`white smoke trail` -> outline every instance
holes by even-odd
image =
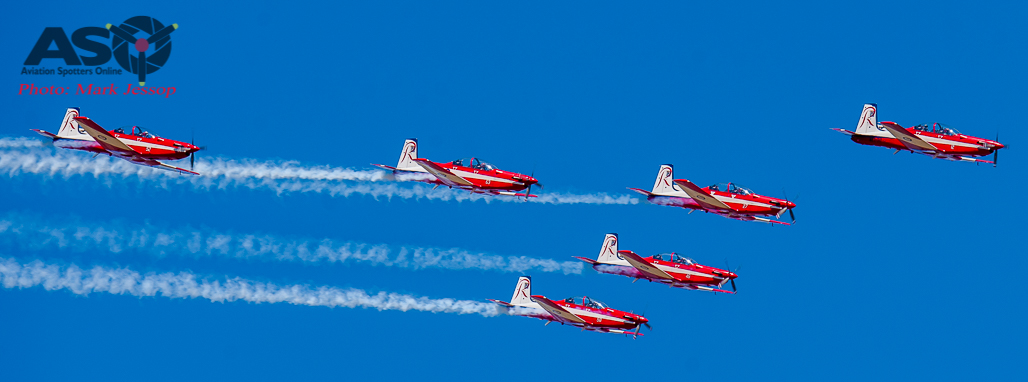
[[[296,305],[357,308],[370,308],[379,310],[418,311],[439,313],[477,314],[487,317],[499,315],[499,311],[493,304],[475,301],[448,299],[434,299],[403,294],[380,292],[372,294],[360,289],[323,286],[315,287],[304,285],[278,285],[239,278],[207,279],[188,272],[172,273],[139,273],[126,268],[110,268],[98,266],[88,269],[82,269],[75,265],[65,267],[44,263],[38,260],[25,264],[20,263],[14,259],[0,257],[0,284],[9,289],[41,286],[48,291],[65,290],[75,294],[105,293],[145,297],[163,296],[169,298],[198,298],[216,302],[287,303]]]
[[[296,162],[276,161],[237,160],[221,158],[204,158],[195,169],[201,176],[183,175],[136,165],[120,159],[105,157],[90,158],[82,153],[45,148],[23,149],[0,150],[0,173],[12,177],[23,174],[33,174],[67,179],[76,176],[91,176],[98,179],[133,179],[168,189],[189,186],[195,191],[225,190],[232,189],[270,190],[278,195],[297,193],[325,194],[333,197],[368,196],[390,200],[394,198],[450,201],[521,202],[520,198],[475,194],[466,191],[390,182],[394,180],[407,181],[422,179],[424,175],[416,174],[397,176],[378,170],[358,170],[325,166],[303,166]],[[637,204],[639,200],[628,195],[555,193],[546,193],[530,202],[545,204]],[[4,138],[0,141],[13,146],[16,139]]]
[[[239,234],[202,229],[183,228],[175,229],[144,224],[130,224],[115,222],[81,222],[74,218],[44,220],[32,215],[10,213],[0,219],[0,244],[4,243],[25,249],[37,250],[47,248],[67,249],[80,252],[100,250],[115,253],[134,252],[160,256],[175,255],[214,256],[271,261],[296,261],[308,263],[344,263],[348,261],[416,270],[428,268],[438,268],[456,270],[479,270],[522,273],[533,271],[581,274],[584,264],[576,261],[559,261],[521,256],[503,256],[471,252],[457,248],[446,249],[402,246],[376,245],[327,239],[287,238],[264,234]]]
[[[45,146],[40,140],[36,139],[32,139],[20,137],[18,138],[0,138],[0,149],[25,148],[40,148]]]

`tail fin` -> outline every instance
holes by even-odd
[[[677,189],[673,179],[673,165],[669,164],[665,164],[661,166],[651,192],[654,194],[664,194],[681,193],[681,190]]]
[[[530,297],[532,296],[531,289],[531,276],[521,276],[519,279],[510,302],[511,305],[521,305],[534,304]]]
[[[418,157],[418,144],[416,138],[406,139],[398,163],[396,167],[397,169],[406,170],[422,171],[423,169],[412,160]]]
[[[59,131],[58,132],[57,137],[62,138],[83,138],[93,139],[77,124],[79,123],[73,119],[80,115],[78,107],[72,107],[67,109]]]
[[[860,135],[880,135],[884,130],[878,128],[877,108],[876,104],[869,103],[864,105],[861,115],[854,133]]]
[[[597,261],[603,263],[609,263],[617,261],[618,245],[618,235],[615,233],[607,233],[605,236]]]

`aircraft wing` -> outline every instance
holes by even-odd
[[[152,162],[156,162],[156,164],[145,164],[152,167],[158,169],[176,172],[193,175],[200,175],[199,173],[170,165],[156,160],[151,160]]]
[[[643,273],[655,278],[660,279],[675,280],[675,278],[666,272],[661,270],[652,264],[646,261],[638,255],[630,251],[618,251],[618,254],[631,264],[634,267]]]
[[[81,127],[99,144],[105,149],[113,154],[121,157],[128,156],[134,156],[138,153],[129,146],[115,137],[92,120],[86,117],[74,117]]]
[[[728,205],[722,202],[690,181],[683,179],[673,181],[679,186],[679,187],[702,207],[709,210],[733,210]]]
[[[418,158],[412,160],[431,174],[435,176],[443,183],[448,186],[455,187],[465,187],[474,186],[471,182],[461,177],[454,174],[448,170],[440,166],[425,159]]]
[[[536,298],[536,296],[532,296],[532,301],[537,303],[545,310],[559,320],[565,322],[569,323],[586,324],[587,322],[583,319],[549,300],[545,298]]]
[[[916,151],[939,151],[936,147],[930,143],[925,141],[917,136],[904,129],[898,125],[890,123],[882,123],[880,125],[890,132],[890,133],[904,145],[911,150]]]

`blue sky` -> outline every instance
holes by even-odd
[[[44,8],[19,1],[3,11],[0,108],[6,118],[0,137],[29,137],[29,128],[56,131],[65,108],[75,106],[104,126],[142,125],[163,136],[209,146],[200,162],[216,157],[364,169],[371,163],[393,164],[404,138],[419,137],[421,156],[440,161],[476,155],[510,171],[534,172],[550,193],[627,195],[626,187],[650,188],[660,163],[675,163],[676,176],[702,184],[733,181],[774,197],[786,192],[797,201],[797,226],[772,227],[654,205],[574,205],[409,199],[229,187],[208,189],[109,175],[68,177],[21,173],[0,175],[0,217],[41,222],[188,230],[442,249],[563,261],[596,255],[605,232],[619,232],[622,247],[644,255],[673,250],[710,265],[741,265],[738,296],[676,290],[585,270],[580,274],[533,272],[534,293],[555,297],[587,294],[622,310],[644,311],[655,329],[636,341],[521,318],[144,297],[98,293],[81,296],[62,290],[0,288],[0,366],[9,380],[59,380],[83,377],[108,380],[255,379],[443,378],[514,380],[534,375],[550,377],[788,379],[1015,379],[1023,353],[1026,290],[1017,276],[1027,271],[1017,199],[1025,183],[1023,116],[1026,6],[1007,2],[631,4],[584,2],[559,4],[256,3],[243,7],[199,2],[164,5],[53,3]],[[508,299],[520,273],[490,270],[416,269],[359,262],[312,263],[180,254],[157,256],[142,248],[72,250],[0,233],[0,258],[81,267],[129,268],[140,273],[188,272],[213,279],[237,277],[280,285],[330,286],[464,300]],[[102,77],[21,76],[22,63],[44,27],[76,28],[116,23],[141,14],[179,25],[168,65],[148,77],[148,85],[177,87],[172,97],[16,95],[17,85],[129,84],[133,75]],[[881,119],[908,125],[936,121],[1008,144],[996,169],[856,145],[828,128],[853,128],[864,102],[877,102]],[[106,161],[75,153],[80,161]]]

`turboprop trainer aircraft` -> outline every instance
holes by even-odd
[[[404,144],[398,164],[394,167],[378,164],[372,165],[391,171],[397,175],[408,175],[409,179],[416,180],[449,187],[462,189],[477,193],[523,197],[537,197],[530,193],[532,184],[542,187],[534,177],[502,170],[477,158],[464,158],[449,162],[434,162],[418,157],[418,144],[417,139],[407,139]],[[516,193],[523,190],[525,193]]]
[[[571,297],[560,300],[551,300],[543,296],[531,294],[531,278],[527,276],[521,276],[518,281],[513,295],[509,303],[490,299],[489,300],[506,308],[509,314],[538,318],[547,321],[547,325],[553,321],[578,327],[586,330],[609,333],[640,335],[639,331],[643,325],[651,329],[647,319],[643,316],[610,308],[606,304],[587,297]],[[633,334],[630,329],[637,329]]]
[[[772,216],[779,218],[787,210],[794,224],[796,219],[792,210],[797,205],[787,200],[759,195],[744,187],[731,183],[720,183],[704,188],[700,188],[688,180],[682,179],[673,180],[673,166],[669,164],[661,165],[652,192],[634,188],[630,189],[646,196],[649,202],[659,205],[673,206],[705,211],[738,220],[766,222],[765,223],[791,225],[781,221],[765,218]]]
[[[88,118],[79,116],[79,108],[68,108],[60,129],[56,135],[43,130],[31,129],[44,137],[52,139],[54,146],[69,149],[80,150],[117,157],[124,159],[134,164],[188,174],[198,175],[198,173],[161,162],[161,160],[177,160],[189,156],[192,165],[195,152],[202,149],[192,144],[163,138],[152,134],[137,126],[127,126],[109,132]]]
[[[938,123],[929,123],[905,128],[894,122],[877,122],[877,104],[865,104],[855,131],[835,128],[831,129],[849,135],[852,141],[865,145],[879,146],[897,150],[894,154],[904,150],[927,155],[936,158],[957,161],[964,161],[980,163],[990,163],[995,166],[998,161],[998,150],[1006,147],[997,141],[963,135],[954,128]],[[993,154],[993,161],[974,158]]]
[[[629,250],[618,250],[618,237],[616,233],[606,234],[598,259],[594,260],[582,257],[574,257],[592,265],[595,270],[602,273],[622,275],[635,278],[634,282],[640,279],[666,284],[672,287],[734,294],[736,289],[735,280],[738,276],[731,271],[700,265],[691,259],[672,253],[663,253],[644,258]],[[732,286],[732,291],[720,289],[729,281]]]

